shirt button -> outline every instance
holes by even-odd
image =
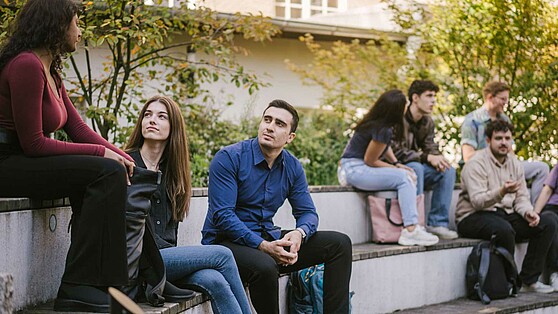
[[[160,204],[160,200],[158,198],[156,201],[157,204]]]
[[[157,225],[160,225],[161,223],[158,219],[156,222]]]

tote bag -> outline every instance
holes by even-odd
[[[382,198],[371,194],[367,196],[372,226],[372,241],[378,243],[397,243],[403,228],[403,221],[398,200],[395,198]],[[418,224],[425,226],[425,215],[424,194],[419,194],[417,198]]]

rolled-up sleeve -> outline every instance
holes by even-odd
[[[319,220],[315,206],[308,190],[308,185],[304,171],[300,163],[297,163],[295,174],[295,179],[288,195],[288,200],[292,208],[292,213],[296,220],[296,227],[304,230],[307,236],[306,239],[309,239],[317,230]]]
[[[238,186],[236,176],[238,165],[235,164],[227,152],[222,150],[216,154],[210,165],[209,174],[208,199],[209,203],[208,214],[218,232],[226,234],[229,239],[236,243],[254,248],[257,248],[263,240],[263,238],[251,230],[240,220],[235,211],[238,192]]]
[[[461,127],[461,145],[465,145],[466,144],[471,146],[476,149],[478,148],[478,144],[476,136],[477,134],[477,128],[475,125],[474,120],[470,117],[466,117]]]

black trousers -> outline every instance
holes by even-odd
[[[548,253],[547,258],[546,265],[548,269],[552,272],[558,272],[558,232],[557,232],[554,238]],[[557,220],[558,218],[558,205],[552,205],[548,204],[543,208],[542,212],[550,212],[556,215]]]
[[[325,262],[324,279],[324,313],[334,313],[345,314],[349,313],[349,287],[352,265],[352,246],[350,238],[344,234],[332,231],[318,231],[300,247],[297,263],[289,266],[279,266],[271,256],[259,250],[227,241],[219,243],[229,248],[233,252],[242,281],[248,284],[252,303],[258,314],[270,313],[275,314],[279,313],[278,294],[279,296],[278,281],[279,274],[291,272]]]
[[[102,157],[75,155],[69,155],[42,157],[27,157],[19,153],[4,152],[0,152],[0,197],[27,197],[41,199],[53,199],[69,197],[72,209],[71,243],[66,259],[65,270],[62,281],[67,283],[98,286],[120,286],[128,283],[125,227],[126,169],[116,161]]]
[[[553,213],[549,212],[543,212],[540,216],[540,221],[537,227],[529,227],[528,222],[517,213],[507,214],[503,209],[499,209],[495,212],[487,211],[478,211],[463,219],[457,226],[459,234],[465,237],[489,240],[495,235],[496,244],[505,248],[513,255],[516,241],[529,239],[528,249],[521,268],[520,277],[523,283],[527,285],[533,284],[537,281],[543,270],[551,244],[556,234],[558,227],[558,221]]]

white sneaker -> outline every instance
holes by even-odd
[[[556,292],[557,290],[558,292],[558,272],[554,272],[550,274],[549,282],[550,286],[552,286]]]
[[[546,293],[550,293],[554,292],[554,288],[539,281],[538,281],[533,284],[529,285],[523,285],[521,289],[521,292],[527,292]]]
[[[401,232],[398,242],[398,244],[406,246],[418,245],[421,246],[430,246],[435,244],[439,242],[439,238],[437,236],[427,232],[422,226],[416,224],[414,231],[410,233],[405,227]]]
[[[429,232],[437,236],[441,239],[454,239],[458,238],[458,234],[454,231],[442,226],[430,227],[431,226],[427,227],[428,232]]]

